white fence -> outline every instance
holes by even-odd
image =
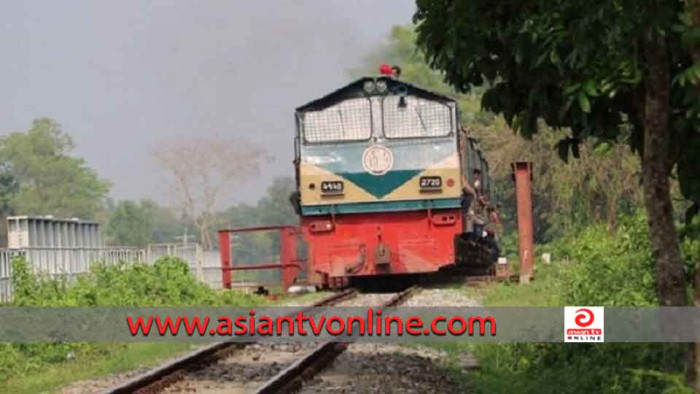
[[[43,247],[12,249],[0,249],[0,303],[10,302],[12,296],[11,269],[12,259],[18,256],[23,256],[29,263],[35,273],[39,273],[54,278],[66,278],[70,280],[74,279],[77,275],[88,272],[91,264],[95,262],[103,262],[107,264],[113,264],[121,261],[130,262],[139,261],[151,263],[162,257],[171,256],[180,258],[188,262],[193,273],[197,278],[210,286],[217,288],[221,287],[221,272],[217,252],[203,252],[199,244],[154,244],[144,248],[57,248]]]

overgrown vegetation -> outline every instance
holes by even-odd
[[[635,24],[643,26],[640,32],[655,24],[638,19],[619,27],[622,18],[594,27],[602,33],[580,34],[580,40],[566,36],[582,27],[591,28],[591,20],[621,12],[624,7],[614,2],[601,2],[601,7],[610,7],[593,16],[576,12],[545,13],[559,7],[567,8],[577,2],[559,2],[515,3],[499,8],[487,2],[463,2],[447,8],[440,1],[420,1],[417,16],[420,46],[416,47],[414,27],[394,27],[386,44],[367,58],[371,71],[383,60],[403,67],[402,79],[451,96],[460,102],[462,121],[479,140],[489,162],[494,181],[493,198],[502,203],[506,232],[501,243],[503,253],[512,261],[518,259],[511,163],[522,160],[534,162],[533,208],[538,254],[551,251],[556,263],[538,269],[536,282],[529,286],[500,285],[486,292],[486,304],[508,306],[619,305],[651,306],[659,304],[659,281],[672,277],[658,270],[670,267],[653,260],[648,221],[640,209],[645,204],[641,181],[646,173],[632,149],[640,146],[644,122],[614,122],[602,128],[592,117],[616,113],[604,101],[610,97],[600,93],[596,70],[584,65],[571,75],[566,67],[587,61],[598,62],[606,56],[581,56],[580,45],[606,37],[603,31],[619,32]],[[689,392],[682,375],[691,364],[675,345],[616,345],[513,344],[477,346],[476,353],[482,366],[475,382],[478,392],[611,392]],[[682,227],[678,234],[686,283],[691,284],[700,258],[700,221]],[[656,180],[645,179],[646,183],[666,186],[666,175],[697,164],[697,127],[691,138],[682,137],[695,118],[691,121],[670,124],[685,128],[671,137],[688,140],[682,152],[674,150],[671,159],[680,161]],[[664,209],[664,224],[682,221],[690,205],[692,177],[686,176],[680,185],[676,176],[670,178],[670,191],[674,204]],[[624,39],[625,55],[642,47],[645,42]],[[530,35],[531,30],[563,19],[568,22]],[[690,31],[687,23],[676,25],[673,40]],[[445,349],[457,357],[464,345],[452,343]],[[698,92],[688,86],[674,83],[673,91]],[[607,45],[591,45],[582,49],[605,52]],[[654,198],[646,205],[656,209],[662,198]],[[642,68],[631,86],[646,78]],[[675,249],[674,237],[669,237],[667,249]],[[426,51],[437,71],[426,65]],[[675,264],[673,275],[678,274],[678,260],[665,258]],[[669,7],[682,6],[681,2],[659,3]],[[643,61],[630,62],[632,68],[639,67]],[[650,222],[658,227],[659,213]],[[573,81],[561,75],[590,81]],[[666,13],[665,18],[674,19],[676,14]],[[531,89],[550,84],[548,89]],[[675,230],[666,228],[665,233],[674,234]],[[676,45],[673,50],[688,51]],[[631,101],[619,100],[626,107]],[[637,7],[634,1],[624,6]]]
[[[692,389],[685,385],[682,347],[670,344],[519,344],[478,345],[473,349],[482,368],[472,376],[477,391],[485,393],[573,393],[586,392],[609,393],[692,393]],[[539,265],[535,282],[528,286],[502,285],[488,289],[484,295],[485,305],[533,306],[590,305],[619,306],[652,306],[658,303],[653,272],[653,262],[645,219],[642,212],[622,220],[615,235],[611,236],[604,224],[594,225],[568,238],[541,248],[553,254],[554,261],[550,266]],[[688,275],[692,275],[700,258],[700,238],[687,237],[682,244],[683,254],[688,270]],[[694,223],[685,227],[680,233],[695,234],[700,226],[700,221],[696,219]]]
[[[109,266],[95,263],[90,272],[69,285],[65,281],[51,280],[33,275],[27,262],[21,259],[13,261],[14,306],[70,307],[85,306],[224,306],[260,305],[266,303],[266,299],[234,291],[215,291],[195,279],[190,273],[187,263],[179,259],[168,257],[159,260],[152,265],[138,263]],[[85,363],[87,359],[96,361],[112,357],[128,349],[134,352],[141,352],[143,347],[166,354],[172,354],[171,348],[150,344],[54,343],[20,344],[0,343],[0,381],[7,385],[12,384],[11,379],[15,377],[37,374],[54,365],[66,363]],[[173,349],[185,349],[179,343]],[[4,390],[0,382],[0,392]]]

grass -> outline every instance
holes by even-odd
[[[41,372],[33,372],[12,378],[0,384],[0,392],[23,394],[53,392],[64,386],[74,382],[102,377],[110,374],[119,373],[143,367],[148,367],[156,365],[163,360],[181,355],[193,349],[193,345],[188,343],[172,343],[159,342],[155,343],[139,343],[127,344],[126,348],[107,357],[100,357],[96,355],[79,360],[46,366]]]
[[[537,307],[558,305],[558,298],[557,277],[559,270],[558,266],[554,265],[542,265],[536,268],[535,278],[529,285],[521,285],[518,283],[505,282],[482,288],[477,289],[485,306],[537,306]],[[465,291],[473,291],[470,288]]]

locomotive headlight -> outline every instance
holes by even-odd
[[[369,80],[365,82],[363,88],[366,93],[369,94],[373,93],[375,90],[376,86],[374,82],[375,81]]]
[[[378,92],[382,94],[386,92],[388,88],[386,81],[381,80],[376,83],[376,88]]]

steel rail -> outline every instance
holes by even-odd
[[[484,275],[480,276],[469,276],[465,277],[464,282],[465,284],[476,283],[504,282],[516,282],[520,280],[520,276],[516,275],[512,275],[501,277],[490,275]]]
[[[116,386],[107,389],[104,394],[153,393],[161,391],[183,377],[186,372],[200,369],[215,363],[224,358],[233,351],[245,347],[251,343],[221,342],[209,345],[169,362]],[[309,306],[300,309],[301,312],[307,311],[313,308],[327,306],[355,297],[358,293],[353,288],[332,295]]]
[[[304,381],[311,378],[326,367],[349,347],[350,343],[344,342],[329,342],[321,344],[270,379],[254,392],[257,394],[263,394],[286,393],[298,391],[302,386]],[[383,307],[390,307],[399,305],[412,295],[419,287],[413,286],[403,291],[398,293],[380,306]]]

